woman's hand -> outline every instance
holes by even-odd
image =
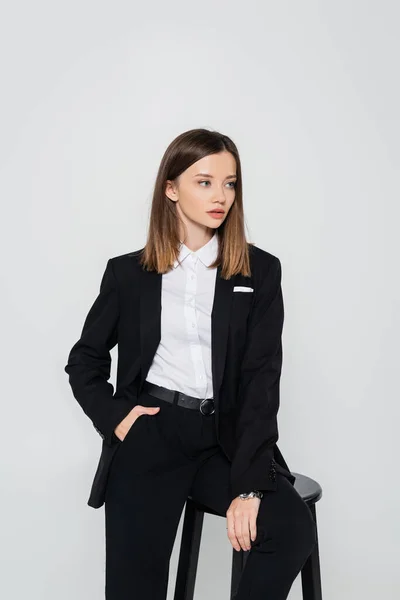
[[[242,499],[239,496],[232,501],[226,514],[227,518],[227,533],[232,545],[236,551],[240,551],[241,549],[246,551],[251,549],[250,537],[253,542],[256,537],[256,521],[261,500],[262,499],[256,498]]]
[[[141,415],[145,414],[154,415],[159,411],[160,407],[148,407],[140,405],[135,405],[131,411],[128,414],[119,424],[114,430],[115,435],[117,436],[120,441],[123,441],[133,424]]]

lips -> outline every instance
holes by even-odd
[[[224,211],[219,210],[215,210],[213,211],[208,211],[208,214],[214,219],[216,219],[221,220],[224,215]]]

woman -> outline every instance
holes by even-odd
[[[106,545],[106,600],[166,600],[169,563],[180,519],[188,495],[227,518],[227,537],[235,550],[250,550],[240,582],[236,600],[281,600],[287,597],[292,584],[315,545],[316,531],[311,512],[293,486],[295,480],[276,444],[278,437],[277,418],[282,357],[283,299],[281,285],[281,263],[277,257],[245,241],[241,167],[238,151],[231,138],[214,131],[195,129],[179,135],[167,149],[161,161],[155,185],[146,247],[108,260],[97,297],[86,318],[80,339],[72,346],[66,367],[73,393],[104,441],[88,504],[95,508],[105,505]],[[110,351],[118,342],[118,360],[116,393],[110,382]]]

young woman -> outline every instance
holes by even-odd
[[[292,584],[316,543],[316,529],[310,510],[293,486],[295,480],[277,445],[278,435],[277,418],[282,357],[283,299],[281,285],[281,260],[245,240],[241,165],[238,151],[231,138],[214,131],[195,129],[180,134],[167,148],[160,165],[154,189],[146,247],[108,260],[97,297],[87,315],[80,338],[71,349],[65,369],[74,395],[102,438],[102,452],[88,502],[95,509],[105,504],[106,550],[106,600],[166,600],[169,563],[182,511],[188,495],[226,517],[228,539],[235,550],[250,550],[240,582],[236,600],[285,600]],[[111,349],[118,343],[118,361],[116,391],[110,383]]]

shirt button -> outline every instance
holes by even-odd
[[[195,279],[195,275],[191,275],[191,279],[194,280]]]
[[[195,323],[192,323],[192,328],[196,327],[195,326]]]

